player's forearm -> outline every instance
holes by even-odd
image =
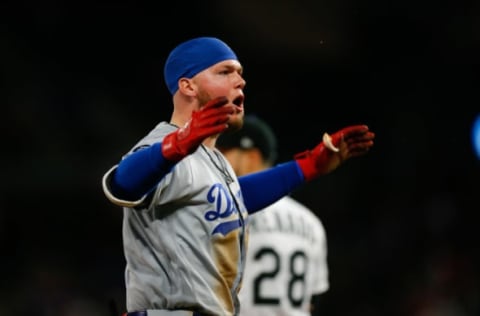
[[[113,194],[119,198],[129,200],[136,200],[141,198],[155,188],[158,183],[170,170],[175,163],[170,161],[166,160],[162,153],[160,142],[148,147],[132,153],[123,159],[119,164],[112,178],[110,185]]]
[[[250,214],[255,212],[267,206],[290,193],[304,183],[304,177],[298,165],[295,161],[290,161],[276,166],[263,171],[239,177],[239,180],[245,204],[247,209]]]

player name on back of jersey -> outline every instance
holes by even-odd
[[[305,239],[310,242],[314,242],[316,234],[315,234],[314,230],[316,226],[309,222],[303,217],[296,217],[291,214],[280,214],[273,209],[266,209],[268,210],[250,217],[250,233],[275,232],[287,233]]]

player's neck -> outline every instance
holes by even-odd
[[[177,126],[182,127],[192,118],[192,114],[193,112],[196,108],[194,104],[190,103],[186,104],[175,105],[171,116],[170,123]]]
[[[205,146],[209,148],[214,148],[216,144],[216,141],[219,135],[215,135],[213,136],[208,137],[201,143]]]
[[[169,123],[176,126],[181,127],[182,127],[187,123],[191,116],[181,115],[182,114],[174,111],[172,114],[171,118]]]

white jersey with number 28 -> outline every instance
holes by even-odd
[[[242,287],[239,294],[241,305],[241,316],[277,316],[281,315],[298,316],[311,315],[310,308],[310,299],[312,295],[320,294],[328,290],[329,286],[328,275],[326,234],[321,221],[316,215],[303,205],[292,198],[287,196],[265,209],[250,216],[250,231],[245,272]]]

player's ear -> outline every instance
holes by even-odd
[[[189,96],[195,96],[196,92],[195,88],[191,79],[187,78],[180,78],[178,83],[179,89],[180,92],[181,90],[181,93]]]

